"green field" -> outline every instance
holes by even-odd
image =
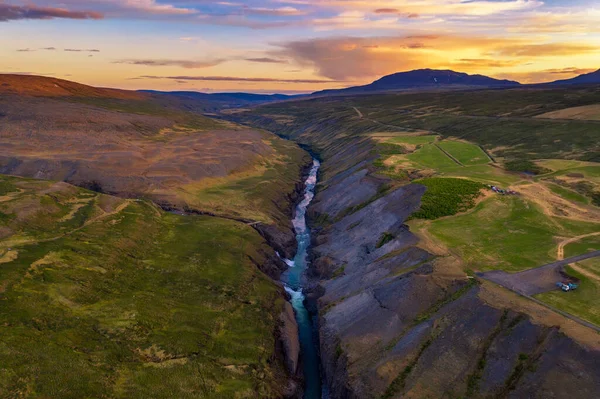
[[[566,245],[564,249],[565,257],[569,257],[579,255],[588,252],[596,250],[600,250],[600,235],[593,236],[587,237],[573,243]],[[600,270],[597,271],[600,273]]]
[[[18,191],[18,189],[13,183],[14,179],[11,179],[7,177],[4,177],[0,176],[0,196],[3,196],[9,194],[13,192]]]
[[[523,179],[519,176],[514,174],[507,173],[500,169],[489,165],[474,165],[476,166],[456,167],[443,169],[440,173],[442,176],[467,178],[481,183],[488,184],[498,185],[505,188],[511,185],[516,184]]]
[[[75,398],[187,398],[280,397],[283,378],[281,365],[274,358],[274,332],[284,300],[277,286],[254,265],[264,263],[269,247],[253,229],[241,223],[212,217],[186,217],[162,212],[149,202],[118,199],[59,183],[2,177],[3,186],[12,185],[21,190],[0,199],[0,328],[0,393],[11,393],[6,397]]]
[[[405,159],[414,167],[421,169],[434,169],[439,176],[450,177],[459,177],[473,180],[485,184],[492,184],[507,187],[521,181],[522,177],[517,174],[509,173],[497,167],[492,166],[488,164],[489,160],[480,148],[474,145],[460,142],[452,142],[453,151],[452,156],[458,159],[457,155],[463,159],[459,159],[464,166],[459,165],[450,158],[434,145],[426,144],[423,145],[412,153],[405,155],[403,147],[399,146],[395,154],[401,155],[394,163],[401,163]],[[379,162],[375,165],[384,171],[382,172],[391,177],[405,178],[398,170],[386,170],[383,162]],[[380,153],[387,155],[391,155],[392,151],[380,151]],[[459,146],[453,146],[455,143]],[[485,159],[480,158],[483,155]],[[450,153],[448,149],[444,149]],[[462,153],[460,149],[464,150]]]
[[[590,204],[590,199],[585,196],[580,194],[575,191],[568,189],[552,183],[547,184],[551,191],[563,198],[570,201],[583,204]]]
[[[447,246],[457,252],[471,269],[485,271],[498,269],[513,272],[520,271],[545,264],[555,260],[556,252],[555,236],[571,237],[598,231],[599,224],[573,221],[559,218],[553,218],[546,215],[532,203],[518,197],[505,197],[495,196],[484,201],[477,205],[472,212],[450,218],[428,222],[428,231]],[[423,222],[414,221],[417,227]]]
[[[460,162],[464,165],[480,165],[489,163],[491,161],[481,148],[473,144],[464,142],[444,140],[438,143],[440,147],[449,153]]]
[[[489,165],[491,160],[479,146],[466,142],[450,140],[440,141],[433,145],[439,136],[431,135],[416,136],[412,135],[401,135],[396,137],[386,138],[384,142],[377,145],[377,152],[383,156],[376,164],[382,174],[395,179],[403,180],[407,178],[405,170],[400,170],[404,165],[404,159],[415,168],[433,170],[440,176],[449,177],[459,177],[473,180],[481,183],[497,185],[507,187],[518,182],[523,179],[518,175],[505,172],[500,168]],[[411,153],[407,154],[407,150],[402,144],[416,145],[418,147]],[[384,160],[392,155],[401,155],[389,161],[390,167],[386,168]],[[461,166],[437,147],[439,146],[462,164]]]
[[[396,143],[401,143],[415,145],[430,144],[436,141],[436,139],[439,137],[435,135],[421,135],[417,136],[413,135],[408,135],[404,136],[399,136],[388,139],[387,142]]]
[[[559,291],[554,291],[542,294],[536,296],[536,298],[567,312],[600,326],[600,308],[598,305],[598,298],[600,298],[600,283],[596,280],[590,278],[576,271],[567,266],[567,273],[579,279],[579,286],[577,290],[566,293]]]
[[[564,175],[572,173],[581,173],[587,178],[596,178],[600,177],[600,167],[597,163],[576,161],[570,160],[553,159],[549,160],[542,160],[535,162],[538,164],[553,171],[550,175]]]
[[[584,274],[573,268],[567,268],[568,273],[580,280],[578,289],[568,293],[564,293],[559,291],[546,293],[537,296],[537,298],[559,308],[596,324],[600,326],[600,308],[597,306],[600,295],[600,258],[594,258],[577,263],[577,268],[581,268],[591,274]],[[569,257],[579,255],[591,251],[600,249],[600,235],[583,238],[576,242],[567,245],[564,249],[565,257]],[[597,278],[591,278],[594,274]]]
[[[436,170],[440,169],[451,168],[458,166],[455,162],[434,145],[430,144],[425,144],[417,151],[406,156],[407,159],[419,166],[423,168],[436,169]]]

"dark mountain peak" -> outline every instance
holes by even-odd
[[[386,76],[374,82],[371,86],[379,86],[380,89],[391,89],[405,87],[435,86],[452,85],[479,86],[496,86],[519,85],[518,81],[500,80],[481,75],[470,75],[466,73],[458,72],[450,70],[420,69],[406,72],[401,72]]]
[[[451,70],[421,69],[403,72],[400,72],[385,76],[368,85],[354,87],[338,90],[326,90],[321,92],[313,93],[320,95],[350,94],[412,89],[427,89],[461,87],[508,87],[521,85],[519,82],[507,80],[501,80],[482,75],[470,75],[466,73],[458,72]]]
[[[600,68],[599,70],[585,74],[580,75],[576,77],[570,79],[560,80],[548,83],[552,85],[571,84],[600,84]]]

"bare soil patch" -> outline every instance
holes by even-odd
[[[573,107],[551,112],[536,116],[536,118],[553,119],[565,119],[588,120],[600,120],[600,104],[595,104],[591,105],[577,107]]]
[[[540,206],[544,213],[549,216],[556,217],[565,217],[586,222],[593,221],[600,222],[600,210],[596,207],[579,204],[565,199],[554,193],[544,185],[540,183],[530,183],[511,188],[517,191],[531,201]]]
[[[0,74],[0,94],[14,94],[30,96],[51,97],[66,97],[73,96],[122,99],[129,100],[143,100],[151,97],[147,94],[133,91],[93,87],[73,82],[55,78],[29,75],[22,75]]]
[[[12,262],[14,260],[18,258],[18,251],[16,250],[9,250],[7,251],[6,251],[0,255],[0,264]]]
[[[164,203],[183,204],[177,193],[178,188],[210,178],[221,178],[250,169],[262,158],[275,156],[275,151],[265,140],[265,133],[252,130],[223,130],[201,131],[191,128],[173,129],[177,122],[166,117],[112,111],[91,106],[49,99],[6,96],[0,98],[0,113],[4,115],[0,127],[0,173],[68,182],[98,191],[136,197],[147,196]],[[12,193],[0,199],[5,202],[19,193]]]
[[[594,232],[596,233],[592,233],[575,237],[569,238],[562,241],[558,244],[557,251],[557,259],[559,260],[563,260],[564,258],[564,248],[568,245],[572,243],[576,242],[582,239],[593,236],[600,235],[600,232]]]

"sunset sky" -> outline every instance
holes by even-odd
[[[304,92],[363,84],[390,73],[420,68],[441,68],[518,80],[525,83],[565,79],[600,68],[600,2],[595,0],[288,0],[213,1],[189,0],[0,0],[0,73],[24,73],[51,76],[93,85],[137,89],[272,92]]]

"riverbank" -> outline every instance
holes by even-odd
[[[304,291],[307,285],[306,274],[308,267],[308,250],[311,240],[310,231],[306,222],[306,214],[308,207],[314,198],[320,162],[314,158],[313,164],[306,179],[302,199],[295,208],[295,213],[293,224],[296,233],[297,247],[296,254],[292,260],[285,259],[289,269],[283,274],[281,278],[290,297],[290,301],[293,307],[298,327],[304,382],[304,399],[321,399],[321,383],[320,362],[318,342],[314,327],[316,322],[306,307]]]

